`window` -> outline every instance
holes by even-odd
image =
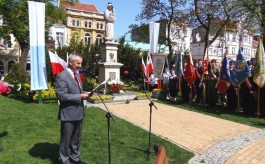
[[[99,45],[101,44],[103,40],[101,35],[98,34],[96,38],[96,44]]]
[[[13,61],[9,61],[8,64],[8,72],[11,72],[13,67],[15,64],[15,62]]]
[[[60,32],[56,32],[56,43],[60,45],[63,45],[64,43],[64,33]]]
[[[92,27],[92,23],[90,21],[88,27],[91,28]]]
[[[209,55],[208,53],[209,56],[213,54],[213,49],[211,48],[209,48]]]
[[[84,24],[85,28],[88,28],[88,24],[86,20]]]
[[[89,44],[90,44],[91,40],[91,38],[90,34],[86,33],[85,36],[85,42]]]
[[[11,37],[12,36],[7,36],[9,37],[5,40],[4,41],[4,46],[7,48],[12,48]]]
[[[182,51],[186,51],[186,43],[183,43],[182,47]]]
[[[103,29],[103,24],[101,22],[100,27],[100,29]]]
[[[96,24],[96,29],[99,29],[99,23]]]
[[[229,33],[226,33],[226,40],[229,41],[230,41],[229,38]]]
[[[75,20],[72,20],[72,26],[75,26]]]
[[[76,21],[76,26],[79,27],[79,21]]]
[[[232,53],[234,56],[235,52],[235,47],[232,47]]]
[[[4,64],[1,60],[0,63],[0,75],[4,75]]]
[[[233,34],[232,39],[233,42],[236,42],[236,34]]]

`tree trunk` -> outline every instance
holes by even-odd
[[[21,68],[24,68],[22,69],[26,71],[27,62],[29,54],[29,48],[21,48],[21,56],[19,62],[21,66]]]

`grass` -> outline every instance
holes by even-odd
[[[0,96],[0,102],[1,106],[0,111],[0,159],[1,163],[10,164],[31,163],[38,164],[59,163],[58,145],[59,141],[60,122],[57,118],[58,112],[58,106],[56,100],[43,100],[43,104],[34,103],[30,103],[16,99]],[[127,122],[116,117],[115,118],[115,123],[110,119],[111,145],[111,163],[120,164],[150,164],[154,162],[155,154],[152,152],[148,161],[146,151],[148,147],[148,132],[145,131]],[[98,108],[87,108],[85,111],[86,115],[83,126],[83,135],[81,147],[81,159],[91,164],[95,164],[108,163],[107,121],[106,117],[106,113]],[[170,163],[182,164],[187,162],[193,155],[193,154],[169,142],[154,135],[151,135],[151,141],[152,149],[154,144],[164,145],[169,157]]]
[[[225,108],[218,103],[217,104],[215,107],[210,107],[194,105],[190,103],[189,104],[185,103],[181,103],[181,100],[179,99],[178,98],[176,102],[167,101],[158,101],[158,102],[169,105],[173,106],[187,110],[196,112],[208,115],[219,118],[232,121],[235,122],[251,126],[259,128],[265,128],[265,121],[264,117],[257,118],[257,116],[255,115],[247,115],[243,113],[242,109],[236,110],[229,110]]]

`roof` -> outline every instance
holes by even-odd
[[[68,9],[73,10],[85,11],[88,12],[99,13],[99,12],[96,6],[92,4],[88,4],[76,3],[62,3],[61,6],[66,10],[70,10]]]

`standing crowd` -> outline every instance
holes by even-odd
[[[163,91],[166,92],[167,98],[171,101],[176,101],[176,95],[180,92],[182,102],[187,103],[191,102],[200,106],[204,105],[210,107],[215,107],[218,102],[225,108],[229,110],[235,110],[242,107],[244,113],[248,115],[252,115],[257,114],[258,90],[259,87],[253,82],[253,77],[252,75],[242,82],[239,86],[235,85],[231,82],[229,87],[222,93],[218,91],[217,85],[221,75],[221,65],[217,63],[218,62],[214,59],[209,62],[206,73],[205,71],[202,60],[197,60],[193,69],[195,70],[196,78],[194,82],[190,85],[186,80],[184,75],[178,76],[176,75],[175,63],[169,68],[165,67],[161,78]],[[265,99],[265,88],[260,88],[260,99],[259,104],[260,110],[259,114],[265,116],[265,101],[261,101]],[[256,63],[254,58],[253,58],[247,62],[250,71],[254,68]],[[235,66],[236,61],[229,59],[229,69],[230,75]],[[183,71],[185,71],[187,63],[183,63]]]

